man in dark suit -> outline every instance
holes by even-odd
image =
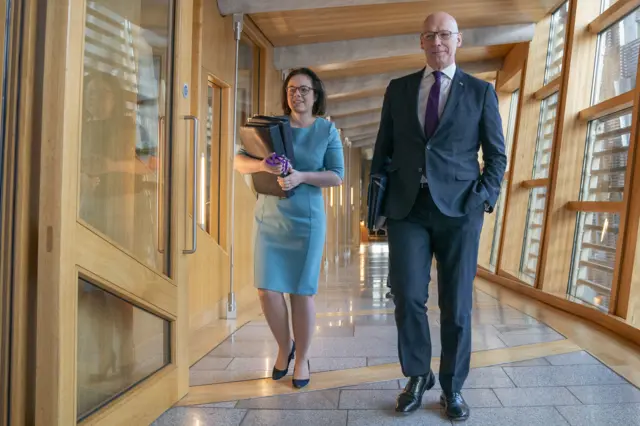
[[[455,19],[441,11],[426,18],[420,39],[426,58],[426,67],[419,72],[391,81],[386,90],[372,164],[371,173],[388,173],[388,179],[384,211],[387,218],[392,292],[395,297],[399,358],[404,375],[410,378],[404,391],[398,396],[396,411],[406,414],[415,411],[421,404],[423,393],[435,385],[435,377],[430,367],[432,348],[425,306],[427,301],[431,262],[434,254],[437,262],[438,301],[441,312],[441,341],[442,347],[439,380],[442,387],[441,404],[451,420],[465,420],[469,415],[469,408],[462,397],[461,390],[469,372],[471,348],[471,322],[473,281],[476,273],[479,242],[485,212],[491,213],[497,200],[506,166],[504,139],[496,92],[492,85],[467,74],[455,66],[455,51],[463,43]],[[479,147],[483,152],[484,168],[481,174],[478,159]]]

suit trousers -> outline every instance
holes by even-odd
[[[398,333],[398,351],[403,374],[407,377],[423,375],[430,371],[432,348],[426,305],[431,272],[432,256],[436,258],[437,266],[438,303],[441,314],[441,360],[439,372],[439,380],[444,393],[459,392],[469,373],[472,335],[471,322],[473,299],[473,283],[477,269],[478,248],[484,217],[484,210],[482,205],[462,217],[450,217],[441,213],[435,204],[427,187],[421,189],[409,215],[401,220],[388,220],[388,234],[392,291],[395,297],[395,316]]]

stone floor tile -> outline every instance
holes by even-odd
[[[531,426],[568,426],[567,422],[554,407],[520,407],[516,408],[482,408],[472,409],[469,418],[464,424],[466,426],[512,426],[516,425]]]
[[[504,367],[503,369],[518,387],[541,387],[564,386],[597,385],[618,384],[625,383],[623,379],[611,370],[602,365],[577,365],[575,366],[519,367]]]
[[[346,426],[348,412],[345,410],[250,410],[242,422],[241,426],[342,426]]]
[[[494,390],[501,403],[506,407],[548,406],[573,405],[580,405],[581,403],[567,388],[561,387],[543,387],[541,388],[514,388],[508,389],[506,388]]]
[[[553,355],[545,358],[553,365],[601,365],[600,361],[599,361],[588,353],[584,351],[574,352],[565,354]]]
[[[583,404],[590,405],[598,404],[625,403],[640,403],[640,389],[630,384],[622,384],[619,385],[585,386],[572,386],[568,388]]]
[[[426,410],[422,409],[409,416],[405,416],[397,414],[392,410],[353,410],[349,411],[347,426],[435,426],[446,425],[451,426],[451,422],[443,417],[440,410]]]
[[[640,426],[640,404],[624,404],[620,405],[593,405],[573,406],[557,407],[557,409],[572,426]]]
[[[246,414],[246,410],[229,409],[219,408],[204,408],[179,407],[168,410],[150,426],[201,426],[205,425],[228,426],[239,426]]]

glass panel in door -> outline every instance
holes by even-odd
[[[158,274],[170,276],[168,230],[170,149],[167,138],[171,107],[171,45],[174,13],[172,0],[96,0],[86,2],[84,57],[83,61],[78,214],[79,221],[113,244],[109,251],[124,251],[129,255],[123,263],[111,266],[123,270],[121,280],[132,282],[131,268],[142,265]],[[77,419],[83,419],[171,363],[170,321],[118,295],[120,289],[108,282],[116,277],[93,277],[81,274],[78,280],[77,333]]]
[[[151,269],[168,275],[167,237],[168,199],[165,192],[168,187],[165,134],[170,72],[169,52],[172,24],[172,0],[96,0],[86,2],[86,21],[84,54],[82,123],[80,172],[79,219]]]

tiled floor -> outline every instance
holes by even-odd
[[[640,425],[640,391],[584,351],[471,370],[463,393],[472,410],[468,425],[608,425],[625,426]],[[392,311],[394,302],[386,298],[387,253],[385,244],[368,245],[351,258],[351,263],[325,274],[317,300],[318,317],[316,337],[311,349],[312,372],[347,369],[397,362],[396,333]],[[163,415],[154,425],[160,426],[171,425],[272,425],[276,426],[359,425],[452,424],[442,417],[438,406],[439,386],[425,395],[424,409],[409,417],[398,417],[393,414],[395,399],[405,380],[383,382],[336,389],[173,409]],[[191,386],[269,377],[277,349],[263,318],[256,318],[232,335],[191,369]],[[547,326],[481,292],[474,293],[473,350],[479,351],[560,340],[566,338]],[[435,355],[440,352],[437,295],[433,291],[428,306]]]

